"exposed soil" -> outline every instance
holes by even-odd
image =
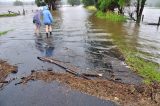
[[[54,81],[55,80],[60,82],[69,86],[73,89],[79,90],[80,91],[106,100],[110,100],[116,102],[121,105],[128,106],[159,106],[160,104],[160,84],[156,83],[154,83],[150,85],[142,85],[140,86],[125,84],[119,82],[104,80],[100,79],[92,80],[86,80],[82,78],[78,77],[76,77],[67,73],[57,73],[49,71],[42,70],[44,71],[32,71],[31,75],[26,77],[22,78],[22,81],[19,83],[17,84],[26,83],[32,80],[42,80],[48,82]]]
[[[0,88],[4,86],[4,84],[9,83],[9,81],[5,81],[5,80],[9,74],[13,73],[17,73],[17,67],[15,66],[10,65],[5,61],[0,60]]]

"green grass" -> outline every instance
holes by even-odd
[[[97,11],[97,8],[94,6],[86,6],[88,7],[84,7],[88,10],[93,11]]]
[[[127,17],[123,15],[121,15],[117,13],[112,12],[108,12],[104,13],[100,11],[99,10],[96,14],[96,15],[98,18],[105,19],[116,22],[125,22],[127,19]]]
[[[0,17],[10,17],[17,16],[17,14],[0,14]]]
[[[117,46],[118,45],[119,50],[121,51],[125,58],[126,63],[130,66],[132,70],[133,70],[137,73],[142,77],[144,78],[144,82],[148,84],[152,82],[153,81],[155,81],[160,82],[160,70],[159,72],[160,65],[156,63],[149,61],[143,58],[137,56],[137,54],[139,54],[148,55],[139,51],[133,46],[130,44],[125,42],[124,38],[120,35],[118,36],[112,36],[114,40],[114,42]]]
[[[156,81],[160,82],[160,73],[158,71],[158,66],[159,68],[158,64],[151,62],[148,61],[144,59],[138,57],[133,54],[134,55],[127,55],[126,60],[127,64],[131,66],[132,66],[133,69],[137,71],[137,73],[143,77],[144,78],[144,82],[149,82]]]
[[[9,31],[13,31],[12,30],[8,30],[6,31],[0,32],[0,36],[3,35],[7,34]]]

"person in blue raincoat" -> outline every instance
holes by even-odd
[[[48,38],[49,32],[51,36],[52,34],[52,26],[51,26],[53,22],[53,18],[51,13],[50,12],[48,8],[48,6],[44,6],[43,9],[43,13],[42,11],[43,17],[43,23],[45,24],[46,28],[46,35]]]

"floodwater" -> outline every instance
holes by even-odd
[[[11,64],[18,66],[18,73],[13,75],[9,75],[7,79],[14,78],[16,77],[17,79],[5,87],[0,91],[0,105],[6,106],[15,105],[36,105],[41,106],[45,105],[66,106],[73,106],[77,105],[79,106],[83,105],[90,106],[98,105],[103,106],[109,105],[110,106],[115,105],[113,102],[101,100],[91,96],[81,93],[77,91],[73,91],[66,87],[56,82],[50,83],[46,83],[42,81],[31,82],[26,85],[21,85],[15,86],[14,84],[19,81],[21,77],[29,75],[32,71],[30,70],[47,69],[53,68],[52,69],[57,72],[64,72],[66,71],[57,66],[52,64],[42,62],[36,58],[40,56],[53,57],[59,60],[64,62],[69,63],[81,69],[80,72],[92,73],[96,72],[99,73],[103,73],[103,78],[110,78],[114,76],[116,79],[120,79],[120,81],[125,83],[140,84],[141,82],[141,78],[133,73],[118,55],[115,52],[111,51],[117,47],[113,42],[114,40],[113,38],[117,36],[124,38],[124,41],[135,48],[143,52],[146,52],[150,54],[147,58],[153,61],[160,63],[160,51],[159,53],[160,45],[160,31],[154,26],[142,25],[137,28],[133,22],[123,23],[115,23],[102,20],[96,18],[92,16],[93,12],[86,11],[82,6],[72,7],[62,7],[57,11],[53,13],[55,21],[53,25],[53,35],[46,39],[44,27],[43,25],[41,29],[41,34],[37,35],[34,34],[34,26],[32,22],[33,12],[31,11],[36,9],[36,6],[12,7],[4,7],[0,7],[0,13],[3,12],[3,13],[9,9],[15,11],[22,10],[20,9],[25,8],[27,12],[25,16],[21,16],[6,18],[0,18],[0,31],[11,30],[7,34],[0,37],[0,59],[7,60]],[[146,58],[142,53],[140,57]],[[154,14],[159,14],[159,10],[157,10],[158,12]],[[143,21],[151,21],[146,19]]]

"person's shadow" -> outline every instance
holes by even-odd
[[[53,38],[51,35],[49,38],[43,37],[43,35],[39,34],[40,35],[35,35],[35,45],[37,49],[41,52],[42,56],[49,57],[53,56],[54,45],[53,41],[54,43]]]

